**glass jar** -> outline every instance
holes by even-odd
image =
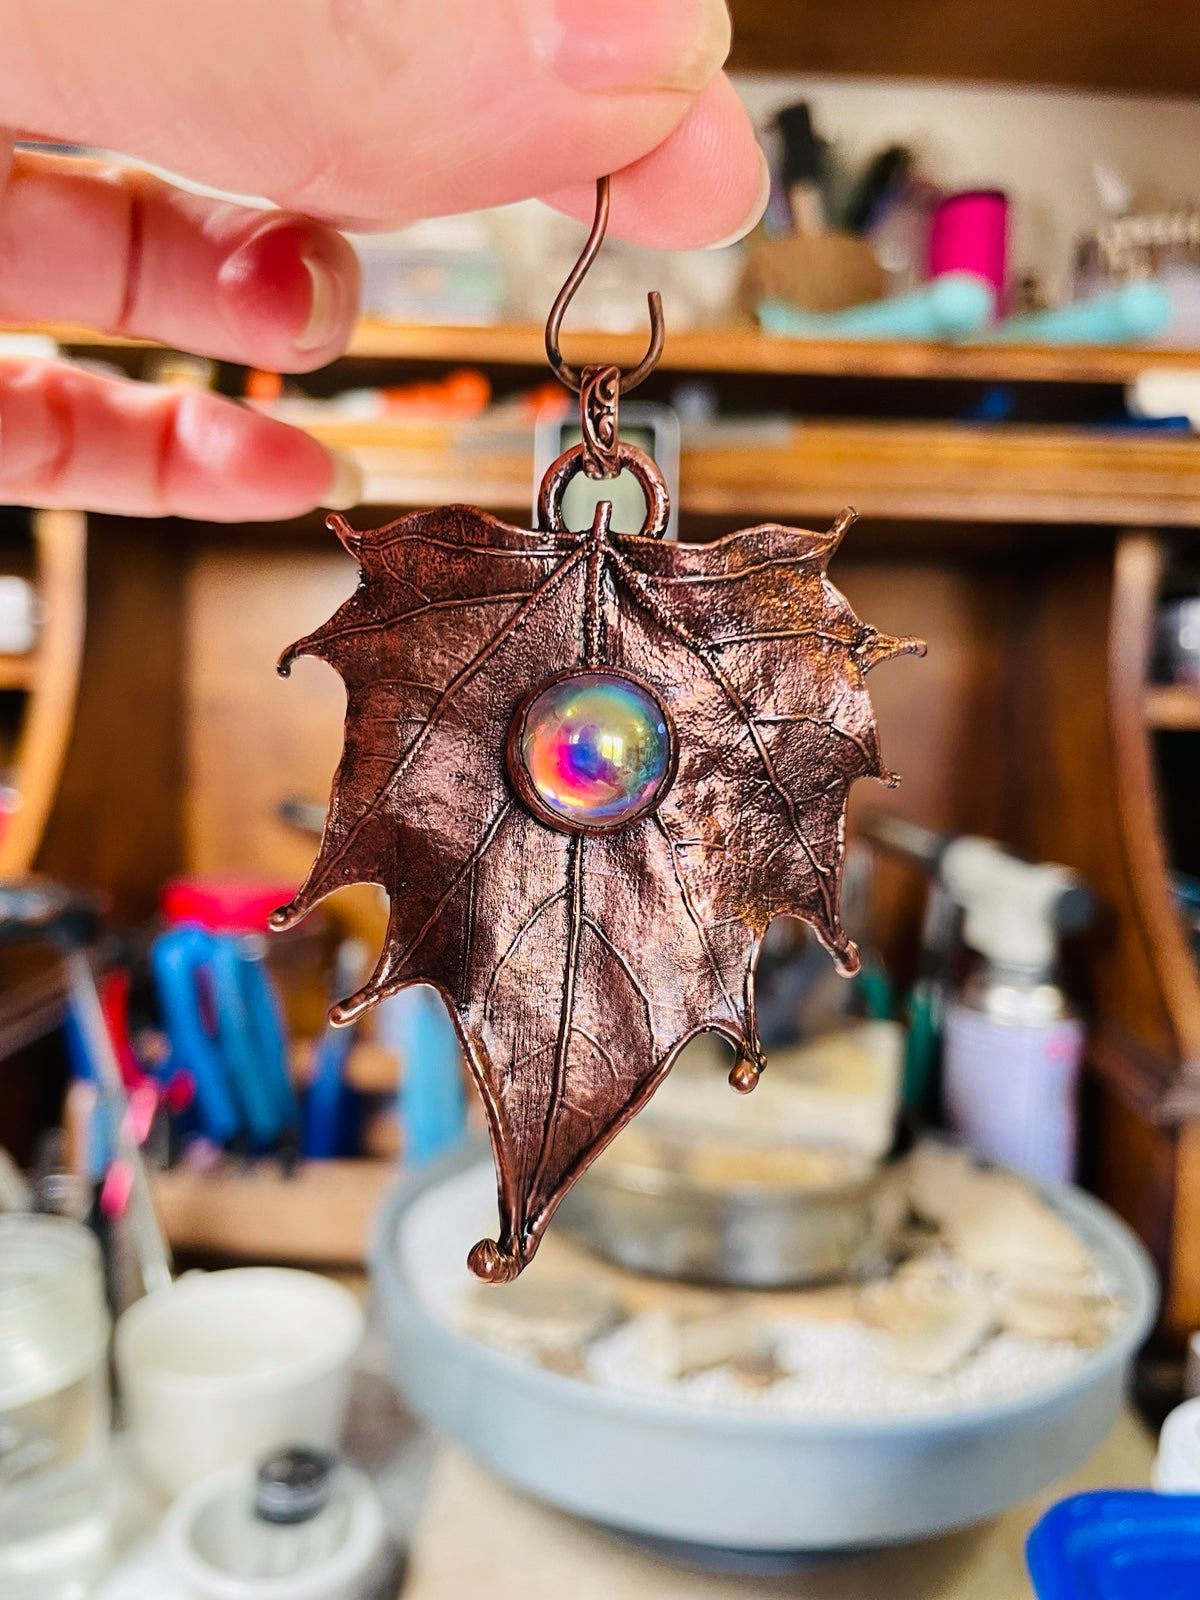
[[[107,1564],[109,1553],[110,1414],[107,1351],[110,1328],[104,1293],[101,1255],[94,1237],[84,1226],[61,1217],[21,1216],[0,1217],[0,1594],[7,1600],[76,1600],[89,1592]]]

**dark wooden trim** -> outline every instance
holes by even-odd
[[[844,0],[832,5],[818,0],[730,0],[735,30],[731,66],[736,70],[971,80],[1166,95],[1194,95],[1200,79],[1200,37],[1194,0],[1158,0],[1150,7],[1125,0],[980,0]]]

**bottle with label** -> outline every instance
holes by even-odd
[[[1085,1042],[1084,1026],[1055,980],[1059,936],[1085,927],[1093,914],[1093,900],[1078,876],[1065,867],[1021,861],[990,841],[967,837],[951,840],[942,853],[938,873],[947,892],[964,910],[962,941],[982,959],[945,1013],[943,1040],[943,1108],[950,1127],[978,1152],[1041,1181],[1070,1181],[1075,1175],[1078,1083]]]
[[[947,1009],[944,1021],[943,1096],[947,1121],[968,1144],[989,1158],[1043,1181],[1070,1181],[1076,1164],[1078,1082],[1085,1036],[1082,1022],[1069,1006],[1062,989],[1035,971],[988,966],[974,975]]]

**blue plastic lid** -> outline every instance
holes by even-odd
[[[1158,1494],[1150,1491],[1108,1490],[1083,1493],[1056,1504],[1041,1518],[1029,1536],[1025,1555],[1039,1600],[1200,1600],[1200,1495]]]

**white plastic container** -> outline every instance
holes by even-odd
[[[343,1426],[351,1364],[362,1338],[364,1319],[358,1300],[344,1288],[317,1274],[283,1268],[242,1268],[189,1276],[133,1305],[119,1320],[116,1338],[117,1362],[128,1419],[144,1470],[156,1485],[173,1497],[222,1468],[251,1462],[283,1446],[299,1443],[334,1448]]]
[[[6,1600],[72,1600],[89,1592],[109,1560],[109,1398],[106,1356],[110,1325],[104,1297],[101,1257],[93,1235],[79,1224],[56,1216],[0,1217],[0,1595]]]
[[[1170,1412],[1163,1425],[1152,1475],[1153,1486],[1161,1492],[1200,1494],[1200,1397],[1186,1401]]]
[[[254,1499],[254,1473],[250,1467],[234,1468],[195,1487],[173,1505],[162,1527],[162,1554],[176,1589],[190,1600],[359,1600],[368,1579],[380,1561],[385,1545],[385,1523],[378,1495],[363,1474],[343,1465],[339,1468],[334,1500],[321,1517],[336,1523],[325,1546],[294,1569],[283,1559],[275,1574],[246,1573],[243,1557],[247,1534],[245,1509]]]

